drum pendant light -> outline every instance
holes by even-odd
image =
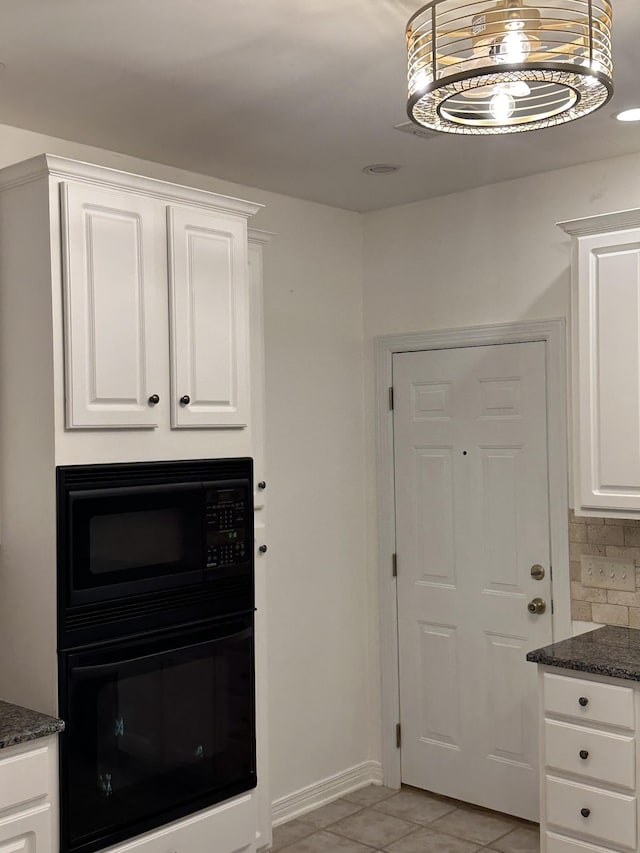
[[[409,99],[408,114],[415,123],[433,130],[461,134],[502,134],[538,129],[572,121],[594,111],[607,103],[613,94],[611,46],[612,9],[609,0],[545,0],[536,7],[516,0],[433,0],[414,13],[407,26]]]

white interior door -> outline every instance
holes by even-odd
[[[526,651],[552,641],[545,364],[545,343],[536,342],[395,354],[393,361],[395,455],[402,782],[531,820],[538,817],[536,668],[525,660]],[[535,597],[546,601],[546,613],[532,615],[527,607]],[[536,581],[530,572],[535,564],[545,568],[544,578]]]

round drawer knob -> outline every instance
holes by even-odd
[[[148,398],[148,402],[150,406],[154,406],[158,404],[160,400],[159,395],[157,394],[153,394]]]
[[[585,706],[586,708],[590,700],[586,697],[580,697],[578,701],[579,701],[579,705],[584,708]]]
[[[579,755],[582,760],[587,760],[589,756],[589,752],[586,750],[580,750]]]
[[[267,545],[260,545],[258,551],[259,549],[260,553],[266,553],[268,549]]]
[[[185,395],[180,398],[180,404],[184,406],[190,405],[191,399],[189,395]]]
[[[259,490],[265,490],[267,485],[265,481],[261,481],[257,484]]]
[[[581,812],[582,817],[587,818],[589,817],[591,813],[589,808],[582,808],[580,814]]]

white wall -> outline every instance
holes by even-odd
[[[364,326],[366,354],[366,412],[373,413],[373,339],[380,335],[569,316],[570,297],[570,238],[554,224],[559,221],[640,206],[640,154],[573,167],[364,215]],[[375,465],[372,415],[367,417],[369,558],[372,574],[369,587],[375,591]],[[374,606],[370,624],[373,632],[377,618]]]
[[[397,332],[566,316],[569,308],[569,242],[555,221],[640,205],[640,155],[594,163],[361,216],[10,127],[0,125],[0,167],[45,151],[243,197],[268,205],[250,224],[279,234],[265,252],[265,293],[268,487],[269,491],[269,672],[271,783],[274,801],[379,755],[377,624],[372,428],[372,341],[375,336]],[[366,359],[363,368],[363,323]]]
[[[569,308],[569,237],[554,225],[558,221],[640,206],[640,154],[591,163],[365,215],[365,338],[387,333],[567,316]]]
[[[364,535],[363,361],[362,354],[362,224],[359,215],[281,196],[10,127],[0,125],[0,167],[45,152],[61,155],[213,190],[267,204],[266,209],[250,221],[250,226],[277,232],[278,236],[265,250],[265,284],[267,452],[269,503],[269,667],[271,794],[275,800],[369,759],[371,749],[367,725],[372,679],[368,664],[368,632]]]

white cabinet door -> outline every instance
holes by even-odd
[[[574,317],[574,374],[575,508],[602,514],[609,510],[625,513],[640,512],[640,228],[579,237],[577,248],[577,272],[575,276],[573,305]]]
[[[166,389],[166,243],[163,204],[152,198],[85,185],[63,183],[61,187],[64,273],[66,426],[72,428],[156,427],[167,402],[162,397],[156,405],[154,397]]]
[[[52,853],[53,848],[51,807],[49,803],[16,813],[0,817],[0,853]]]
[[[176,206],[168,208],[171,356],[171,421],[173,427],[244,427],[248,424],[249,392],[248,276],[246,221],[241,218],[202,209]]]

